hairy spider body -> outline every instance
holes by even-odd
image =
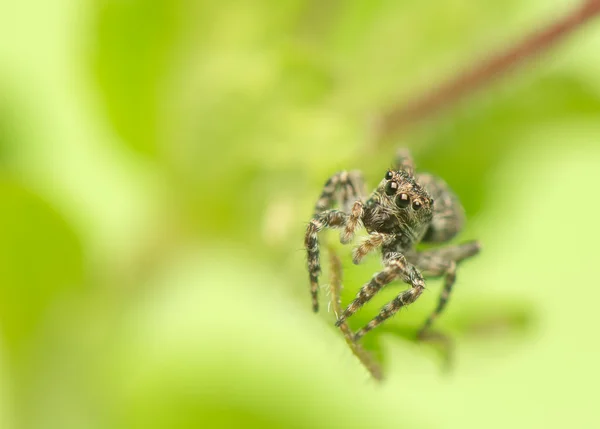
[[[340,229],[340,241],[345,244],[350,242],[359,228],[363,226],[370,235],[353,250],[353,263],[358,264],[369,253],[380,248],[384,269],[375,275],[360,289],[355,298],[339,316],[336,325],[342,324],[386,285],[398,278],[411,287],[381,309],[380,313],[364,327],[353,335],[356,340],[417,299],[425,288],[424,274],[430,277],[445,276],[445,284],[436,308],[419,331],[419,336],[425,332],[445,307],[456,278],[456,265],[461,261],[478,253],[480,248],[478,242],[474,241],[448,247],[416,252],[415,245],[420,242],[442,243],[451,239],[461,230],[464,223],[464,211],[458,199],[442,179],[427,173],[415,174],[413,161],[407,150],[400,150],[398,154],[395,168],[387,171],[386,175],[369,197],[365,199],[364,184],[361,173],[355,171],[338,173],[328,180],[315,207],[315,213],[306,230],[305,245],[307,251],[313,310],[318,312],[318,277],[321,272],[318,233],[325,228]],[[332,209],[336,202],[340,209]]]

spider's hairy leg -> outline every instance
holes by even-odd
[[[329,210],[321,213],[315,214],[309,223],[306,230],[304,243],[307,251],[307,259],[312,299],[313,309],[316,313],[318,310],[318,290],[319,286],[318,281],[318,277],[321,272],[319,247],[318,238],[318,233],[325,228],[340,228],[345,226],[348,219],[348,215],[338,210]]]
[[[342,171],[335,174],[327,180],[320,196],[315,206],[314,214],[320,213],[326,210],[331,209],[336,201],[340,202],[344,211],[348,210],[351,201],[361,199],[365,193],[365,187],[362,175],[359,171]]]
[[[481,245],[478,241],[474,240],[474,241],[465,242],[460,244],[437,249],[422,253],[429,253],[437,257],[444,258],[447,260],[452,260],[458,263],[458,262],[462,261],[479,253],[481,249]]]
[[[435,276],[445,275],[444,288],[443,286],[437,306],[419,331],[418,336],[422,337],[445,308],[446,306],[456,279],[456,265],[461,261],[477,254],[480,250],[480,244],[476,241],[472,241],[457,245],[439,249],[435,249],[416,253],[408,256],[408,259],[422,270],[426,275]]]
[[[450,261],[445,273],[445,277],[444,286],[440,294],[437,307],[435,309],[427,319],[419,331],[417,335],[418,338],[422,338],[426,332],[444,309],[447,303],[454,284],[456,279],[456,262]]]
[[[397,266],[397,275],[406,283],[410,284],[411,288],[401,293],[393,300],[382,308],[379,314],[366,325],[357,332],[353,338],[357,341],[368,332],[375,328],[386,320],[392,316],[402,308],[414,302],[422,293],[425,287],[425,283],[421,274],[417,268],[408,262],[403,258],[391,259],[389,263]]]
[[[449,261],[460,262],[479,253],[482,245],[477,241],[469,241],[460,244],[417,252],[410,252],[406,254],[407,260],[419,268],[425,275],[434,277],[444,275]]]
[[[397,151],[395,161],[395,165],[396,169],[406,171],[410,176],[414,176],[414,162],[412,157],[408,149],[402,148]]]
[[[366,255],[382,245],[386,245],[391,243],[396,237],[394,234],[390,234],[378,232],[372,232],[362,243],[353,250],[353,264],[359,264]]]
[[[399,277],[405,282],[411,284],[414,288],[418,286],[424,288],[424,282],[420,274],[412,265],[408,263],[403,255],[399,254],[393,254],[385,258],[386,266],[383,270],[373,276],[371,280],[361,288],[354,300],[348,306],[336,322],[336,326],[342,324],[347,318],[351,316],[374,296],[380,290],[386,285]],[[373,325],[369,330],[374,327]]]

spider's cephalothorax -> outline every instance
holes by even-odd
[[[338,318],[337,325],[341,324],[367,302],[383,287],[397,278],[412,286],[386,305],[375,318],[355,334],[356,340],[420,296],[425,286],[422,273],[433,277],[445,275],[445,284],[437,307],[421,329],[420,334],[424,333],[444,308],[455,280],[456,263],[478,253],[479,245],[476,241],[448,247],[418,252],[413,247],[420,242],[442,243],[455,236],[461,230],[464,220],[464,212],[458,200],[443,180],[429,174],[415,174],[412,159],[407,151],[401,150],[398,155],[395,169],[388,170],[376,189],[365,202],[362,175],[358,172],[340,172],[328,180],[316,205],[314,215],[307,228],[305,239],[314,311],[318,311],[318,277],[320,273],[318,234],[324,228],[341,228],[340,241],[349,244],[359,226],[364,226],[370,236],[353,250],[353,261],[357,264],[371,251],[380,247],[385,268],[361,288],[356,297]],[[331,209],[336,202],[340,204],[340,209]]]
[[[433,201],[427,192],[409,174],[402,170],[396,171],[390,170],[369,199],[365,203],[362,221],[368,233],[375,232],[393,234],[402,239],[408,247],[413,242],[418,242],[423,236],[433,216]]]

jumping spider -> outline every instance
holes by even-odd
[[[478,253],[480,249],[479,243],[475,241],[431,250],[415,251],[416,243],[440,243],[448,241],[460,231],[464,222],[464,211],[458,199],[442,179],[426,173],[415,174],[413,162],[408,150],[399,150],[395,168],[387,171],[384,178],[369,197],[365,198],[364,183],[361,173],[357,171],[337,173],[328,180],[315,207],[314,215],[307,228],[305,236],[313,309],[318,312],[318,277],[321,272],[319,250],[318,233],[325,228],[341,229],[340,240],[344,245],[352,241],[358,228],[364,226],[369,235],[353,252],[353,262],[358,265],[368,253],[380,247],[384,269],[376,274],[361,288],[356,297],[339,316],[335,326],[340,326],[380,290],[395,279],[399,279],[411,286],[382,308],[379,314],[365,326],[354,334],[355,341],[393,315],[403,307],[413,303],[421,294],[426,286],[422,275],[434,277],[445,276],[445,283],[436,308],[423,325],[418,335],[422,336],[445,307],[456,278],[456,265],[461,261]],[[337,201],[341,209],[331,209]]]

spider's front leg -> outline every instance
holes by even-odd
[[[398,277],[412,288],[402,293],[390,303],[383,307],[379,314],[369,323],[355,334],[354,339],[358,340],[365,334],[393,315],[402,307],[414,302],[421,294],[425,286],[424,280],[420,272],[411,264],[406,259],[403,255],[396,253],[385,254],[386,267],[361,288],[356,297],[344,311],[336,323],[337,327],[341,324],[374,296],[380,290]]]
[[[350,215],[338,210],[330,210],[320,213],[314,215],[309,224],[306,231],[304,244],[307,251],[307,258],[311,292],[312,299],[313,311],[318,312],[318,288],[319,290],[318,278],[321,272],[318,233],[325,228],[344,228],[340,234],[340,241],[343,243],[350,241],[353,237],[357,228],[361,225],[361,219],[363,212],[363,207],[361,201],[356,201],[351,211]]]
[[[348,211],[349,205],[354,200],[359,200],[364,196],[365,190],[364,179],[359,171],[342,171],[335,174],[326,181],[321,194],[315,205],[314,213],[317,214],[332,208],[337,200],[343,211]]]

